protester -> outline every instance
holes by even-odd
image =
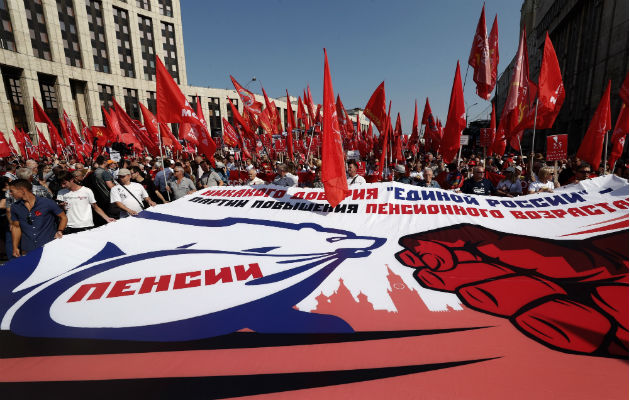
[[[170,160],[166,159],[163,162],[163,169],[162,164],[156,163],[155,165],[158,171],[155,175],[154,179],[154,183],[156,187],[165,199],[170,199],[170,196],[167,192],[167,182],[172,178],[173,172]]]
[[[144,209],[143,200],[147,202],[151,206],[155,206],[156,204],[149,196],[143,186],[135,182],[131,182],[131,172],[127,169],[121,169],[118,171],[119,179],[119,183],[111,189],[110,199],[111,203],[115,204],[121,210],[120,214],[120,218],[124,218],[130,216],[135,216]]]
[[[253,168],[248,170],[248,174],[249,180],[245,183],[248,185],[256,185],[265,184],[265,182],[261,179],[257,177],[257,173],[256,169]]]
[[[528,191],[529,194],[537,193],[542,192],[553,192],[555,188],[559,187],[559,183],[555,183],[552,181],[553,173],[553,168],[540,168],[538,172],[538,180],[533,181],[529,184]],[[582,168],[581,171],[585,171]]]
[[[209,162],[205,160],[200,162],[200,167],[202,170],[202,174],[198,182],[198,189],[200,189],[215,186],[223,186],[224,184],[220,177],[210,166]]]
[[[504,172],[505,178],[498,183],[496,189],[496,195],[506,197],[513,197],[517,196],[522,195],[523,188],[520,181],[520,174],[521,170],[520,167],[508,167]]]
[[[56,238],[61,238],[67,223],[67,218],[65,213],[53,200],[35,196],[32,191],[32,184],[26,179],[17,179],[9,183],[11,195],[16,201],[11,208],[12,257],[19,257],[47,243]]]
[[[174,200],[181,198],[196,191],[195,185],[192,180],[184,176],[184,168],[180,166],[174,167],[174,179],[168,182],[167,190],[172,194]]]
[[[365,178],[363,177],[358,174],[358,165],[356,161],[352,160],[348,162],[348,173],[347,182],[348,186],[353,185],[358,185],[365,184],[366,182]]]
[[[279,164],[277,168],[278,174],[276,178],[273,183],[279,186],[283,186],[292,187],[297,186],[297,180],[293,175],[288,172],[288,168],[286,164]]]
[[[62,171],[58,177],[63,187],[57,195],[57,200],[65,211],[68,219],[67,225],[63,233],[68,234],[84,231],[94,227],[93,216],[92,210],[107,223],[115,221],[115,219],[108,216],[97,204],[92,190],[77,183],[73,174],[68,171]],[[80,173],[80,171],[75,171],[75,173]]]
[[[461,192],[468,194],[486,195],[490,195],[494,193],[494,188],[492,184],[488,179],[484,178],[484,168],[481,166],[475,166],[473,169],[473,176],[465,180],[461,188]]]
[[[440,188],[440,186],[438,182],[434,180],[433,179],[433,171],[430,167],[426,167],[423,172],[423,175],[424,179],[423,179],[418,182],[418,186],[432,188]]]
[[[394,167],[394,180],[397,182],[406,184],[410,184],[412,183],[409,177],[405,176],[406,170],[404,166],[399,164]]]
[[[111,190],[115,185],[114,179],[110,171],[104,167],[107,165],[104,156],[98,156],[95,161],[96,168],[92,173],[92,177],[85,177],[88,182],[84,182],[93,192],[98,206],[107,213],[108,216],[114,218],[118,218],[120,211],[116,205],[110,203],[110,194]],[[95,221],[98,227],[99,223]]]
[[[160,204],[164,204],[168,202],[157,189],[153,182],[153,180],[147,177],[139,166],[134,166],[130,168],[132,181],[138,183],[142,185],[149,196],[155,203]]]

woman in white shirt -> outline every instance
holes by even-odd
[[[527,189],[529,194],[544,192],[553,192],[555,188],[559,187],[559,183],[552,181],[553,173],[553,169],[548,167],[544,167],[539,170],[538,175],[538,181],[532,181]]]

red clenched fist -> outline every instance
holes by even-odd
[[[582,240],[553,240],[502,233],[474,225],[463,224],[403,237],[398,242],[406,249],[396,254],[397,259],[405,265],[417,269],[414,275],[421,285],[427,288],[456,293],[467,306],[480,311],[507,318],[526,335],[550,347],[563,351],[615,357],[628,357],[628,230]]]

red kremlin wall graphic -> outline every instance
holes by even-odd
[[[431,311],[424,302],[416,289],[408,287],[399,275],[395,273],[386,265],[388,273],[387,278],[390,287],[387,291],[389,296],[396,308],[396,311],[380,310],[374,309],[373,305],[365,294],[361,292],[355,298],[345,284],[343,279],[339,279],[339,286],[330,296],[326,296],[322,293],[316,297],[317,305],[312,312],[339,316],[347,322],[357,331],[419,329],[442,329],[469,326],[483,326],[494,325],[501,319],[471,310],[462,305],[463,310],[456,310],[448,306],[445,311]]]

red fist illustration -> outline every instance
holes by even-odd
[[[414,275],[422,286],[430,289],[456,293],[463,303],[476,310],[509,319],[524,334],[552,348],[567,352],[624,358],[628,356],[628,230],[582,240],[552,240],[504,233],[469,224],[462,224],[403,237],[398,242],[405,249],[395,255],[402,264],[417,269]]]

